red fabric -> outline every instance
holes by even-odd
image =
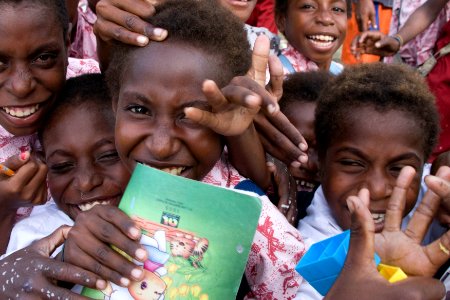
[[[430,160],[433,160],[437,155],[450,149],[450,54],[447,55],[440,58],[435,66],[427,76],[427,81],[430,89],[436,97],[436,102],[440,117],[440,121],[441,131],[438,145],[435,149]],[[443,27],[439,37],[436,43],[436,51],[437,51],[446,45],[450,43],[450,20]]]
[[[259,27],[264,27],[276,34],[279,33],[275,23],[274,10],[274,0],[258,0],[256,5],[252,13],[246,23],[252,26]]]

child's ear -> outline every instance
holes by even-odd
[[[285,14],[275,14],[275,20],[277,27],[280,32],[284,34],[285,28],[285,22],[286,18]]]

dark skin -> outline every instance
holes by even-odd
[[[390,283],[379,274],[377,270],[373,259],[375,250],[375,243],[374,234],[375,226],[365,200],[364,193],[357,196],[349,197],[347,201],[351,216],[351,233],[350,246],[346,261],[341,273],[335,283],[327,294],[325,299],[361,299],[365,300],[378,299],[442,299],[445,294],[445,289],[442,283],[435,279],[428,277],[411,277],[396,283]]]
[[[154,14],[154,8],[152,4],[143,1],[129,0],[125,1],[109,0],[100,0],[97,5],[97,13],[98,19],[94,27],[99,43],[99,56],[103,68],[107,66],[109,59],[107,44],[114,39],[137,46],[145,46],[151,40],[163,40],[168,35],[165,30],[154,27],[143,19]],[[298,131],[288,120],[284,114],[279,111],[268,113],[263,109],[255,118],[255,126],[265,150],[266,151],[286,164],[298,167],[307,161],[306,151],[307,147],[306,141]],[[279,100],[282,94],[282,84],[283,76],[281,64],[276,57],[269,57],[269,66],[271,79],[267,88],[271,93],[273,98]],[[267,181],[258,179],[260,173],[253,178],[245,167],[237,169],[243,174],[251,178],[258,184],[264,187]],[[265,66],[253,69],[259,70],[259,77],[251,77],[261,84],[265,85]],[[256,170],[261,173],[261,169],[250,167],[248,171]],[[234,149],[229,149],[231,153]],[[263,53],[262,57],[267,55]]]
[[[49,257],[56,248],[63,243],[70,229],[67,225],[59,228],[49,236],[37,241],[31,245],[16,252],[5,258],[0,261],[0,273],[4,275],[0,279],[0,284],[5,288],[1,294],[2,299],[33,299],[54,298],[79,300],[88,298],[78,295],[65,288],[58,287],[55,283],[57,281],[69,282],[95,288],[102,289],[106,287],[106,282],[92,273],[75,266],[53,259]]]

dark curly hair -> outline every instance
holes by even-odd
[[[218,85],[223,87],[235,76],[246,74],[251,65],[251,55],[250,46],[242,22],[214,0],[169,0],[156,7],[156,13],[147,20],[155,26],[166,29],[168,33],[167,41],[177,42],[197,48],[217,58],[217,68],[221,70]],[[111,62],[106,73],[108,85],[114,98],[118,92],[123,72],[127,65],[127,61],[131,54],[137,47],[117,43],[113,45]]]
[[[333,76],[327,71],[312,71],[310,72],[298,72],[290,74],[287,76],[283,83],[283,95],[279,102],[280,108],[283,113],[287,112],[290,104],[298,102],[318,102],[320,93],[325,87],[328,82]]]
[[[47,8],[53,13],[54,13],[60,25],[63,30],[63,36],[65,37],[67,33],[69,26],[69,18],[66,6],[65,0],[0,0],[0,6],[4,5],[15,6],[22,5],[20,4],[27,3],[33,4],[43,8]],[[42,18],[48,18],[48,16],[42,16]]]
[[[102,74],[87,74],[68,79],[57,100],[50,111],[46,115],[45,122],[38,132],[38,137],[42,143],[45,134],[56,122],[60,122],[64,120],[64,113],[68,110],[78,109],[82,107],[86,109],[100,113],[105,117],[113,124],[115,119],[112,107],[112,102],[107,85]]]
[[[423,145],[424,158],[427,159],[436,143],[439,131],[439,118],[434,98],[423,79],[409,67],[400,65],[389,65],[381,63],[373,63],[369,64],[363,64],[346,68],[340,75],[331,80],[320,97],[316,111],[315,131],[319,153],[319,157],[323,158],[328,148],[344,129],[352,115],[356,113],[358,108],[370,106],[380,113],[392,110],[402,111],[411,116],[423,131]]]

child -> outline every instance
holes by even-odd
[[[375,63],[349,68],[329,84],[321,95],[316,111],[315,131],[321,171],[321,185],[315,194],[306,216],[299,224],[299,229],[306,238],[305,242],[309,245],[341,232],[350,227],[350,216],[346,201],[348,197],[359,195],[361,189],[367,190],[366,197],[370,197],[369,209],[375,224],[375,232],[380,233],[387,240],[377,239],[375,246],[384,263],[395,263],[410,275],[432,275],[448,257],[441,258],[442,253],[433,254],[439,262],[417,259],[414,263],[401,261],[407,259],[408,255],[396,253],[406,249],[387,244],[406,238],[397,236],[388,238],[389,233],[393,231],[391,222],[389,228],[384,228],[388,221],[389,208],[395,208],[388,205],[401,170],[407,178],[405,186],[406,202],[403,216],[407,215],[414,207],[419,193],[422,171],[427,158],[437,140],[438,120],[434,99],[419,76],[402,66],[388,66],[381,63]],[[418,233],[414,241],[409,241],[409,251],[419,248],[423,251],[436,251],[436,242],[425,248],[420,248],[424,230],[422,236]],[[321,297],[308,284],[301,286],[298,296]],[[396,261],[392,262],[391,255],[396,255]],[[410,236],[415,234],[411,227]],[[425,195],[423,202],[429,196]]]
[[[332,61],[333,54],[337,51],[342,44],[345,38],[347,25],[346,0],[315,0],[311,1],[301,0],[277,0],[275,4],[275,17],[278,28],[285,36],[288,42],[287,48],[283,49],[280,58],[284,66],[285,74],[319,69],[329,71],[333,74],[339,74],[342,70],[342,66]]]
[[[107,73],[107,79],[113,95],[113,107],[116,114],[116,144],[121,158],[130,171],[140,162],[175,174],[213,184],[230,187],[235,186],[242,178],[222,155],[224,137],[207,127],[195,122],[213,117],[221,124],[224,114],[239,117],[223,124],[232,126],[223,131],[224,136],[235,129],[236,138],[252,128],[250,117],[257,113],[241,105],[244,101],[253,99],[249,86],[265,98],[266,93],[264,89],[244,75],[250,66],[249,48],[244,48],[246,37],[241,23],[231,17],[229,12],[207,1],[169,1],[157,7],[156,15],[149,20],[154,26],[168,29],[169,35],[165,41],[151,43],[145,47],[117,46]],[[142,277],[142,270],[108,247],[111,243],[139,261],[144,259],[145,252],[137,243],[139,232],[130,219],[111,207],[97,206],[78,217],[65,243],[64,260],[97,272],[101,277],[123,286]],[[248,282],[255,297],[270,297],[283,299],[295,296],[300,278],[294,271],[294,267],[303,251],[303,244],[300,236],[270,202],[266,197],[262,197],[263,210],[255,237],[246,272]],[[200,121],[215,128],[210,121]],[[224,87],[233,78],[232,83]]]
[[[114,130],[114,117],[111,107],[110,97],[105,83],[101,74],[91,74],[69,79],[60,96],[59,100],[49,112],[45,123],[39,134],[43,149],[45,159],[48,169],[48,185],[53,200],[42,206],[36,207],[28,218],[20,222],[14,227],[8,247],[8,253],[27,246],[33,241],[46,236],[62,225],[72,225],[78,214],[98,204],[105,205],[118,205],[129,178],[130,174],[123,165],[119,158],[115,147]]]
[[[0,49],[0,118],[0,161],[13,170],[16,174],[11,177],[1,176],[0,185],[1,196],[0,204],[3,209],[0,216],[0,252],[4,253],[12,227],[16,218],[16,210],[20,207],[36,205],[45,202],[47,198],[47,191],[45,183],[46,168],[43,163],[30,156],[30,151],[38,146],[35,132],[42,122],[44,114],[49,110],[64,83],[66,75],[70,76],[82,72],[98,71],[98,67],[89,61],[83,61],[71,60],[68,68],[67,48],[69,44],[68,26],[69,27],[67,12],[63,0],[47,0],[33,1],[29,0],[15,1],[0,2],[0,26],[1,30]],[[18,218],[30,214],[28,210],[18,212]]]
[[[284,81],[283,86],[283,95],[279,102],[280,109],[303,136],[308,144],[308,162],[298,167],[289,166],[289,172],[295,178],[297,185],[297,206],[299,210],[299,219],[303,218],[306,214],[306,209],[311,202],[313,194],[320,183],[318,162],[318,158],[314,128],[315,111],[320,94],[324,89],[331,76],[328,71],[314,71],[312,72],[305,72],[289,74]]]

